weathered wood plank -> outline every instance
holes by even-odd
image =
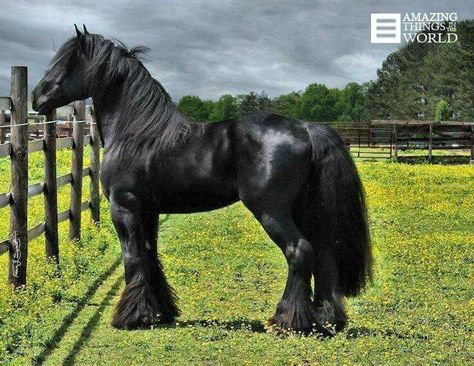
[[[81,211],[83,211],[87,210],[90,206],[90,201],[84,201],[86,202],[82,202],[81,205]]]
[[[74,141],[72,155],[72,163],[71,172],[72,176],[70,200],[70,223],[69,238],[72,240],[76,240],[80,239],[81,233],[81,213],[82,191],[83,149],[84,151],[84,135],[85,123],[74,123],[73,132],[73,139]],[[76,121],[85,121],[85,101],[75,101],[76,117]]]
[[[11,146],[10,142],[5,143],[1,144],[0,145],[0,158],[6,157],[10,156],[11,150]]]
[[[370,124],[373,126],[376,125],[404,125],[409,126],[407,125],[420,126],[428,126],[432,123],[442,126],[467,126],[474,125],[474,122],[451,121],[444,121],[440,122],[436,121],[408,120],[372,120]]]
[[[44,233],[45,229],[45,222],[41,223],[32,228],[33,229],[28,230],[28,241],[30,241],[38,237],[42,234]]]
[[[470,158],[470,164],[474,164],[474,125],[472,125],[471,128],[471,141]]]
[[[74,141],[72,137],[64,137],[66,138],[61,138],[57,139],[56,146],[57,149],[70,148],[72,148],[74,143]]]
[[[11,201],[11,193],[9,192],[5,193],[0,194],[0,208],[3,208],[9,206]]]
[[[45,124],[44,143],[45,164],[44,168],[45,182],[44,192],[45,214],[45,253],[47,258],[54,258],[55,262],[59,262],[58,220],[57,195],[57,188],[62,177],[56,177],[57,172],[56,165],[56,123]],[[56,120],[56,111],[54,111],[45,117],[47,121],[52,121]],[[69,174],[69,180],[72,178]]]
[[[56,180],[57,182],[57,187],[60,187],[65,185],[71,182],[72,180],[72,175],[73,174],[70,173],[66,174],[57,178]]]
[[[16,287],[26,284],[28,246],[27,206],[28,194],[28,126],[26,125],[28,112],[27,107],[28,90],[27,83],[27,68],[23,66],[13,66],[11,76],[11,100],[12,104],[11,109],[11,168],[12,190],[12,200],[10,206],[10,224],[11,230],[10,234],[9,259],[9,282]]]
[[[38,183],[28,186],[28,196],[29,198],[43,193],[44,189],[44,183],[40,182],[41,183]]]
[[[91,123],[91,142],[90,169],[90,198],[91,204],[90,204],[92,220],[97,223],[100,221],[100,201],[99,182],[100,160],[100,137],[96,123]]]
[[[68,220],[70,216],[70,210],[68,209],[64,211],[63,211],[58,214],[58,223]]]
[[[10,97],[0,97],[0,110],[10,110],[12,105],[12,102]]]
[[[44,139],[39,139],[37,140],[33,140],[28,142],[28,153],[34,153],[32,152],[42,151],[44,146]]]
[[[0,243],[0,255],[1,255],[9,251],[9,241],[8,239],[1,242]]]
[[[5,109],[4,111],[1,107],[0,110],[0,144],[3,144],[5,141],[5,139],[6,131],[8,129],[1,127],[6,125],[6,118]]]
[[[29,119],[37,121],[42,121],[46,118],[45,117],[44,115],[39,115],[29,114],[28,116],[28,120]],[[40,125],[43,125],[39,123],[37,123]]]

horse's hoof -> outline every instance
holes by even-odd
[[[167,316],[159,314],[158,315],[156,322],[160,324],[167,325],[176,325],[176,317],[172,316]]]
[[[347,325],[347,317],[344,308],[335,306],[335,305],[328,302],[324,302],[322,306],[314,305],[316,310],[318,322],[322,328],[326,329],[332,334],[343,330]]]
[[[126,319],[126,320],[114,318],[111,323],[114,328],[121,329],[129,330],[149,328],[157,323],[157,317],[143,316],[144,317],[139,317],[135,319]]]
[[[311,304],[307,303],[305,307],[300,306],[296,306],[292,308],[288,308],[285,312],[277,312],[273,317],[268,320],[267,327],[267,331],[283,334],[295,333],[305,335],[310,335],[314,334],[326,337],[335,335],[336,332],[344,328],[346,322],[336,323],[331,323],[324,317],[328,314]]]

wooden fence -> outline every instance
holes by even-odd
[[[11,156],[11,192],[0,193],[0,208],[10,206],[10,238],[0,243],[0,254],[9,253],[9,282],[16,287],[26,284],[28,251],[28,242],[45,233],[45,256],[59,262],[58,223],[69,219],[69,237],[73,240],[80,239],[81,219],[81,212],[90,208],[92,219],[98,223],[100,219],[99,173],[100,157],[100,140],[96,124],[90,123],[90,135],[85,135],[85,101],[78,101],[74,103],[75,119],[72,125],[72,137],[57,138],[57,124],[55,113],[48,115],[41,125],[43,127],[42,138],[30,140],[27,105],[28,90],[27,83],[27,67],[13,66],[12,71],[10,97],[1,98],[1,109],[10,109],[10,141],[0,145],[0,158]],[[28,185],[28,154],[43,150],[45,159],[44,170],[44,182]],[[29,229],[27,220],[28,206],[28,198],[44,194],[45,221]],[[72,165],[70,174],[56,177],[56,150],[66,148],[72,148]],[[70,208],[58,214],[57,195],[58,186],[71,185]],[[90,199],[82,202],[82,181],[85,176],[90,176]],[[83,167],[84,145],[91,144],[90,167]]]
[[[459,122],[449,121],[445,122],[419,121],[376,120],[368,122],[332,122],[324,123],[334,128],[340,135],[350,149],[353,156],[358,158],[373,159],[389,159],[398,160],[416,158],[426,158],[429,162],[434,160],[434,151],[443,149],[443,159],[450,159],[464,157],[474,164],[474,122]]]
[[[57,137],[72,137],[74,120],[75,118],[74,105],[69,105],[61,108],[63,113],[66,108],[67,113],[65,120],[57,120],[56,131]],[[28,137],[30,139],[39,139],[44,137],[44,123],[46,120],[46,116],[42,115],[28,114],[28,121],[31,122],[29,126]],[[11,130],[10,123],[11,115],[5,113],[6,111],[0,108],[0,145],[10,140]],[[85,130],[85,134],[90,134],[90,124],[86,123]],[[88,122],[92,122],[92,116],[89,112],[89,115],[86,114],[86,119]],[[86,111],[88,108],[90,113],[92,109],[91,106],[87,106]]]

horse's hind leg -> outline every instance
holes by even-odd
[[[314,302],[320,317],[322,323],[334,326],[337,331],[342,330],[345,326],[347,322],[347,316],[345,310],[344,300],[338,289],[339,282],[337,264],[330,248],[325,243],[321,242],[314,247],[316,251],[316,260],[314,272],[314,283],[315,287],[314,296]]]
[[[312,246],[303,236],[293,221],[289,212],[275,212],[267,211],[255,215],[262,225],[270,237],[282,250],[286,258],[288,265],[288,276],[286,286],[282,298],[277,307],[275,315],[270,320],[270,324],[273,324],[280,328],[290,329],[307,333],[313,330],[320,330],[318,315],[311,298],[312,293],[311,288],[311,278],[314,266],[314,254]]]

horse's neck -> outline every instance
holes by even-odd
[[[115,124],[120,118],[120,110],[119,105],[115,103],[110,101],[108,97],[96,96],[92,98],[94,106],[96,116],[97,124],[102,141],[105,146],[110,144],[112,140],[113,132],[116,127]]]
[[[124,140],[120,134],[124,133],[128,139],[130,136],[130,129],[131,125],[144,122],[135,120],[134,116],[139,115],[141,111],[134,111],[132,107],[127,108],[129,101],[126,91],[120,90],[121,91],[109,92],[106,91],[92,97],[96,113],[99,130],[104,146],[109,146],[116,142],[123,142]],[[168,110],[168,120],[162,119],[155,122],[161,124],[163,130],[172,118],[179,118],[187,123],[188,121],[179,113],[173,104]],[[129,124],[125,127],[123,124]]]

